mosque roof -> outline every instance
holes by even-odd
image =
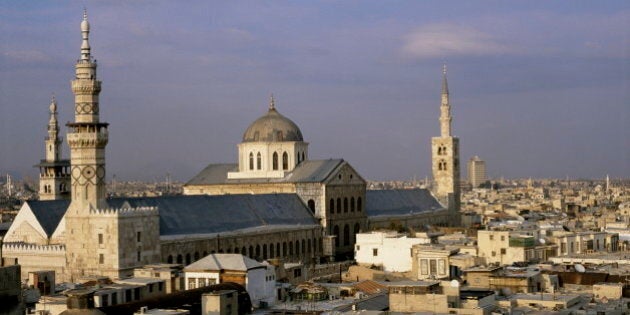
[[[166,236],[220,233],[255,228],[279,226],[309,226],[318,224],[310,211],[296,194],[264,194],[248,195],[228,195],[212,196],[206,195],[184,196],[169,196],[107,199],[107,203],[113,208],[119,208],[124,206],[139,207],[158,207],[160,215],[160,236]],[[28,201],[29,206],[44,229],[49,236],[54,232],[70,204],[69,200],[55,200],[51,201]]]
[[[59,200],[39,201],[27,201],[28,205],[34,215],[46,233],[49,238],[53,234],[70,203],[70,200]]]
[[[306,160],[297,165],[294,170],[290,172],[283,178],[262,178],[240,179],[228,179],[227,172],[234,172],[238,171],[238,164],[210,164],[204,169],[189,181],[185,185],[202,185],[225,184],[260,183],[267,183],[272,182],[283,183],[316,182],[323,182],[340,166],[346,162],[342,159],[330,159],[326,160]]]
[[[221,270],[242,271],[258,268],[265,268],[265,265],[241,254],[211,254],[185,267],[183,271],[217,271]]]
[[[368,217],[386,216],[409,215],[445,209],[427,189],[394,189],[390,190],[366,190],[366,201],[365,205],[366,211]]]
[[[246,130],[243,136],[243,142],[288,142],[297,141],[302,142],[303,138],[302,134],[298,126],[292,121],[278,112],[275,108],[274,100],[272,95],[268,112],[264,115],[253,122]]]

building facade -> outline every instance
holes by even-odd
[[[468,162],[467,168],[468,172],[468,180],[473,189],[478,187],[482,184],[486,182],[486,166],[485,161],[481,160],[478,156],[473,156]]]

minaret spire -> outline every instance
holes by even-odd
[[[447,71],[446,64],[443,64],[443,72],[441,98],[440,115],[441,137],[451,137],[451,123],[452,119],[450,111],[449,96],[448,86],[447,79]]]
[[[90,26],[87,17],[87,11],[84,7],[83,20],[81,23],[82,42],[81,49],[81,60],[89,61],[91,57],[90,54],[89,36]]]
[[[70,179],[69,168],[69,160],[61,160],[61,149],[62,139],[59,135],[59,129],[57,117],[57,101],[53,92],[49,106],[49,114],[50,116],[47,128],[47,135],[45,139],[45,158],[41,160],[41,164],[34,165],[40,169],[39,185],[40,183],[39,196],[39,200],[48,200],[67,199],[69,196],[69,183]]]
[[[61,140],[58,136],[59,131],[57,117],[57,104],[56,99],[54,93],[53,93],[49,107],[50,113],[50,117],[48,127],[48,136],[46,140],[50,143],[46,151],[46,160],[50,162],[55,161],[59,159],[59,155]]]
[[[275,100],[273,94],[271,94],[270,97],[269,110],[275,110]]]

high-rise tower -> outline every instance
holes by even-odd
[[[40,168],[39,183],[39,200],[51,200],[68,199],[70,196],[70,173],[69,175],[70,164],[69,160],[65,160],[61,159],[61,147],[62,139],[59,135],[59,130],[57,118],[57,105],[55,97],[53,96],[49,107],[50,113],[50,117],[48,125],[48,134],[45,140],[46,152],[45,159],[41,160],[39,164],[35,166]]]
[[[471,185],[473,189],[478,187],[486,182],[486,168],[485,161],[481,160],[478,156],[475,156],[469,160],[467,165],[468,173],[468,180]]]
[[[446,72],[446,65],[444,65],[443,72],[441,95],[440,118],[439,117],[441,134],[437,137],[432,137],[432,169],[434,180],[434,185],[433,189],[435,194],[439,200],[448,206],[449,211],[453,212],[454,217],[453,224],[459,224],[460,190],[459,139],[451,135],[451,126],[452,120],[448,86]]]
[[[81,25],[82,41],[80,58],[75,65],[75,79],[70,83],[75,97],[75,122],[69,124],[68,141],[71,151],[71,182],[72,186],[71,203],[65,215],[65,230],[67,270],[72,281],[87,275],[101,275],[116,278],[131,276],[133,268],[146,264],[159,262],[159,215],[156,208],[134,208],[126,204],[119,208],[109,208],[106,199],[105,166],[105,150],[108,140],[108,124],[99,121],[99,94],[101,90],[101,82],[97,78],[97,65],[90,52],[89,37],[90,26],[85,11]]]

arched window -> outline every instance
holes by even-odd
[[[337,205],[336,210],[337,208],[337,213],[340,213],[342,209],[341,202],[341,198],[337,198]]]
[[[333,229],[333,234],[335,237],[335,246],[338,247],[340,243],[339,236],[340,238],[339,229],[339,228],[336,224]]]
[[[173,262],[173,256],[171,255],[169,255],[167,259],[167,263],[172,264]]]
[[[177,262],[178,264],[182,264],[183,262],[183,258],[181,254],[177,255]]]
[[[254,256],[254,248],[251,244],[249,247],[249,255],[247,255],[251,258],[255,257]]]
[[[194,261],[198,261],[200,257],[199,256],[199,252],[195,252],[194,255]]]
[[[302,155],[302,156],[301,160],[304,161],[305,161],[305,154],[303,151],[301,155]]]
[[[300,242],[298,239],[295,243],[295,249],[296,255],[299,255],[300,253]]]
[[[187,253],[185,257],[187,258],[185,259],[186,265],[192,264],[191,263],[191,257],[190,253]]]
[[[274,244],[272,243],[273,244],[269,244],[269,258],[273,258],[275,257],[274,252]]]
[[[287,251],[287,243],[285,242],[283,242],[282,246],[283,244],[283,248],[282,255],[284,257],[286,257],[288,252]]]
[[[246,247],[242,247],[241,252],[241,254],[245,256],[247,255],[247,251]]]
[[[295,159],[297,162],[298,165],[301,161],[300,157],[300,153],[298,152],[296,155],[296,159]]]
[[[310,209],[312,213],[315,213],[315,203],[313,199],[309,199],[307,205],[308,203],[308,208]]]
[[[349,245],[350,243],[350,229],[347,223],[344,227],[344,237],[343,244],[345,245]]]
[[[360,212],[362,211],[362,199],[363,198],[359,197],[357,199],[357,211]]]
[[[255,257],[258,258],[261,256],[261,249],[260,245],[256,245],[255,252]]]
[[[354,228],[354,238],[356,241],[356,234],[360,233],[360,225],[359,223],[355,223]]]
[[[278,155],[276,151],[275,153],[274,151],[272,160],[273,166],[273,170],[278,170]]]
[[[230,248],[228,248],[227,251],[228,254],[232,253],[232,249]]]
[[[350,211],[353,212],[355,211],[355,201],[354,197],[351,197],[350,202]]]
[[[334,199],[331,198],[329,202],[329,211],[331,214],[334,213]]]
[[[305,241],[303,238],[301,242],[302,254],[306,253],[306,250]]]
[[[290,241],[288,247],[289,245],[289,256],[292,256],[293,254],[293,241]]]
[[[276,245],[276,256],[281,256],[280,245],[279,241]]]
[[[287,152],[284,152],[282,156],[282,164],[283,170],[288,170],[288,156]]]
[[[262,159],[261,154],[259,151],[257,154],[257,170],[261,170],[262,166]]]
[[[348,198],[346,198],[348,197],[344,198],[344,206],[343,208],[344,212],[348,212]]]
[[[249,168],[250,170],[254,170],[254,159],[253,152],[250,152],[249,157]]]
[[[307,244],[308,248],[307,246],[307,252],[310,253],[311,253],[312,249],[312,243],[311,239],[308,239]]]

